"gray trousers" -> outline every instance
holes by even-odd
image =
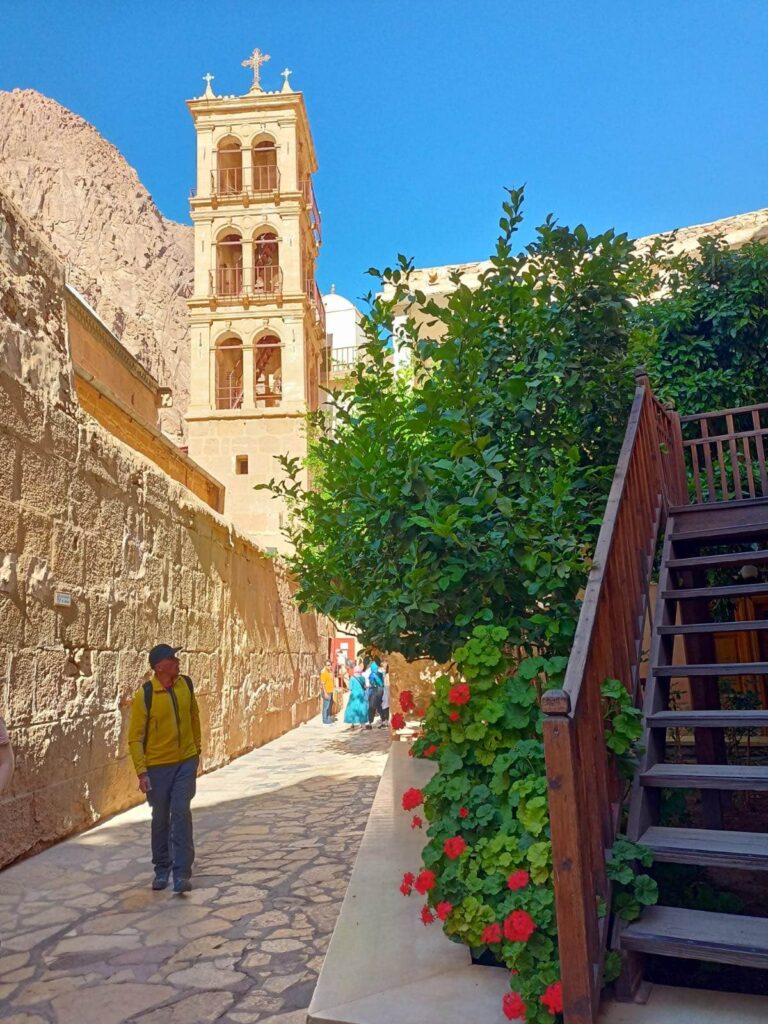
[[[377,711],[382,722],[385,720],[382,708],[383,690],[383,686],[373,686],[367,691],[368,697],[368,720],[369,724],[373,723]]]
[[[194,858],[194,849],[192,819],[190,805],[196,790],[196,773],[199,759],[195,757],[175,764],[151,767],[147,769],[151,786],[147,796],[152,812],[151,835],[153,865],[156,873],[167,873],[172,869],[175,878],[190,878]]]

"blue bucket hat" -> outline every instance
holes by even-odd
[[[167,658],[172,658],[176,656],[177,652],[182,649],[179,647],[173,647],[167,644],[158,644],[152,648],[149,654],[149,660],[150,666],[154,669],[158,663]]]

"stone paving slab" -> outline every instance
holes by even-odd
[[[0,873],[0,1020],[14,1024],[251,1024],[303,1024],[346,887],[389,746],[389,731],[350,732],[340,725],[324,727],[318,718],[199,780],[193,808],[197,856],[193,892],[184,897],[150,890],[149,809],[143,804]]]

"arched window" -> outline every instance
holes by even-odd
[[[266,230],[256,237],[253,244],[253,292],[256,297],[270,297],[282,294],[282,275],[279,263],[279,245],[276,234],[272,231]]]
[[[232,138],[227,138],[220,142],[217,149],[217,166],[215,174],[215,192],[220,195],[230,195],[242,193],[242,154],[240,142]]]
[[[252,148],[252,168],[253,190],[258,193],[279,191],[279,173],[277,165],[277,152],[274,142],[270,140],[266,140],[254,144]]]
[[[275,407],[279,405],[282,397],[282,346],[279,338],[273,335],[263,335],[257,339],[254,345],[254,403],[257,408],[270,407]]]
[[[236,232],[231,232],[224,235],[217,241],[216,250],[215,294],[223,296],[236,296],[242,294],[243,288],[243,260],[242,237]]]
[[[216,409],[238,409],[242,407],[243,399],[243,356],[242,341],[237,335],[227,335],[217,342],[215,354],[216,384]]]

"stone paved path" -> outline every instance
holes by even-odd
[[[390,743],[388,730],[350,734],[343,726],[323,727],[318,719],[198,780],[198,794],[193,805],[197,854],[193,893],[182,897],[150,891],[147,805],[121,814],[100,826],[0,873],[0,1019],[15,1024],[198,1024],[303,1023]]]

